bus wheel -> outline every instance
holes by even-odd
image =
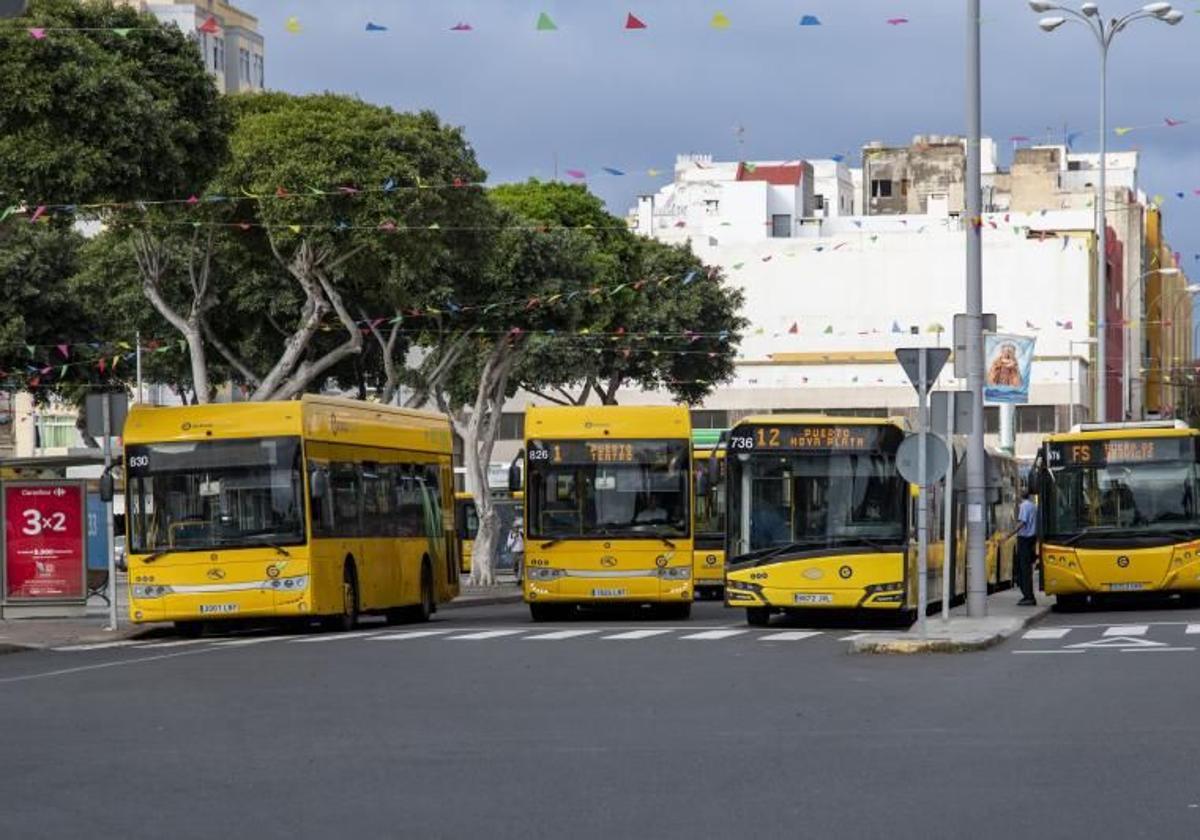
[[[200,621],[176,621],[174,625],[175,632],[180,636],[185,638],[192,639],[198,638],[203,634],[204,628],[204,623]]]
[[[755,627],[764,627],[769,626],[771,614],[771,609],[764,607],[752,607],[746,609],[746,617],[749,625]]]
[[[567,618],[570,608],[561,604],[539,603],[530,603],[529,606],[531,618],[534,622],[542,623],[543,622],[563,620]]]
[[[359,611],[359,598],[356,578],[352,564],[347,562],[344,569],[343,580],[343,610],[341,614],[328,617],[322,622],[324,629],[330,632],[349,632],[357,626]]]
[[[1086,595],[1061,595],[1056,595],[1056,610],[1060,612],[1074,612],[1080,610],[1086,605],[1087,599]]]
[[[413,621],[421,623],[428,622],[431,618],[436,608],[432,577],[428,563],[422,563],[420,602],[412,611]]]

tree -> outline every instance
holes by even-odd
[[[197,46],[175,27],[160,25],[152,16],[106,2],[78,2],[74,0],[32,0],[26,18],[30,26],[44,27],[49,34],[39,41],[16,21],[0,29],[0,206],[81,205],[97,202],[172,198],[196,193],[225,160],[228,119],[222,100],[204,68]]]
[[[443,125],[433,113],[404,114],[339,95],[257,94],[232,98],[235,127],[230,137],[231,159],[199,197],[187,204],[124,215],[111,234],[128,243],[137,267],[124,281],[137,283],[160,316],[187,344],[197,398],[208,400],[212,370],[222,370],[246,389],[251,400],[289,399],[324,382],[330,376],[361,379],[370,336],[414,301],[427,302],[477,274],[487,252],[491,206],[476,184],[485,177],[460,130]],[[401,346],[397,329],[386,354],[375,355],[375,369],[398,379],[395,355]]]
[[[427,356],[417,375],[415,403],[429,396],[450,418],[464,445],[463,460],[480,520],[473,553],[472,582],[482,585],[494,584],[493,551],[499,536],[499,517],[487,490],[487,474],[505,401],[516,391],[513,372],[527,353],[551,333],[576,328],[582,309],[580,292],[595,275],[600,253],[590,238],[569,230],[538,230],[516,215],[505,211],[500,216],[491,257],[481,278],[469,278],[455,292],[453,315],[435,314],[417,339]]]
[[[583,405],[594,395],[603,404],[615,404],[620,389],[632,384],[647,390],[667,389],[678,401],[695,404],[733,374],[735,350],[747,322],[739,314],[745,296],[725,284],[718,270],[705,267],[688,246],[672,246],[634,235],[622,221],[607,213],[599,199],[580,186],[533,181],[497,188],[492,193],[499,203],[544,224],[568,226],[590,236],[599,250],[593,286],[604,293],[589,296],[585,322],[586,336],[543,343],[526,354],[515,376],[525,390],[554,403]]]

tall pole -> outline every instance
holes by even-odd
[[[1107,384],[1108,374],[1107,351],[1107,221],[1106,217],[1107,199],[1106,183],[1107,167],[1107,77],[1108,39],[1102,37],[1100,41],[1101,64],[1100,153],[1096,215],[1098,250],[1097,289],[1097,352],[1099,364],[1099,373],[1096,386],[1096,416],[1099,423],[1107,422]]]
[[[1074,383],[1074,371],[1075,363],[1073,352],[1074,341],[1068,340],[1068,369],[1069,383],[1068,430],[1073,429],[1074,425],[1075,392]]]
[[[140,338],[140,329],[136,334],[136,402],[140,405],[143,401],[142,353],[142,346]]]
[[[118,628],[118,612],[117,605],[118,597],[117,576],[115,558],[115,540],[113,510],[113,501],[110,499],[105,502],[105,524],[108,559],[109,623],[107,630],[115,632]],[[111,475],[112,461],[112,405],[110,393],[104,393],[102,404],[104,471],[105,475]]]
[[[981,67],[980,0],[967,0],[967,40],[966,85],[967,101],[966,194],[966,346],[969,389],[973,406],[967,457],[967,536],[968,614],[976,619],[987,615],[987,590],[985,550],[986,455],[984,441],[984,413],[983,392],[984,378],[982,322],[982,247],[981,128]]]
[[[928,347],[922,347],[919,352],[918,375],[919,382],[918,396],[919,450],[918,483],[919,487],[918,512],[918,620],[921,639],[927,638],[928,573],[928,541],[929,543],[927,454],[929,421],[928,402]]]

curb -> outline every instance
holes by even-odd
[[[855,640],[849,643],[848,653],[856,654],[910,655],[932,653],[948,654],[977,652],[993,648],[1022,630],[1040,621],[1052,611],[1049,603],[1020,618],[1015,618],[1004,628],[991,632],[964,633],[961,638],[945,637],[933,637],[923,640],[919,638],[895,638],[883,636]]]
[[[35,647],[6,643],[0,643],[0,656],[8,654],[14,654],[35,650],[39,649]]]
[[[485,596],[463,600],[456,600],[440,605],[439,609],[457,609],[512,604],[520,604],[524,597],[519,593]]]

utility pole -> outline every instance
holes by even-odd
[[[967,60],[966,65],[967,121],[966,170],[966,344],[969,389],[973,406],[967,456],[967,536],[968,614],[975,619],[987,615],[987,589],[985,559],[986,452],[984,442],[984,413],[983,394],[984,378],[982,320],[982,240],[981,129],[981,65],[980,0],[967,0]]]

